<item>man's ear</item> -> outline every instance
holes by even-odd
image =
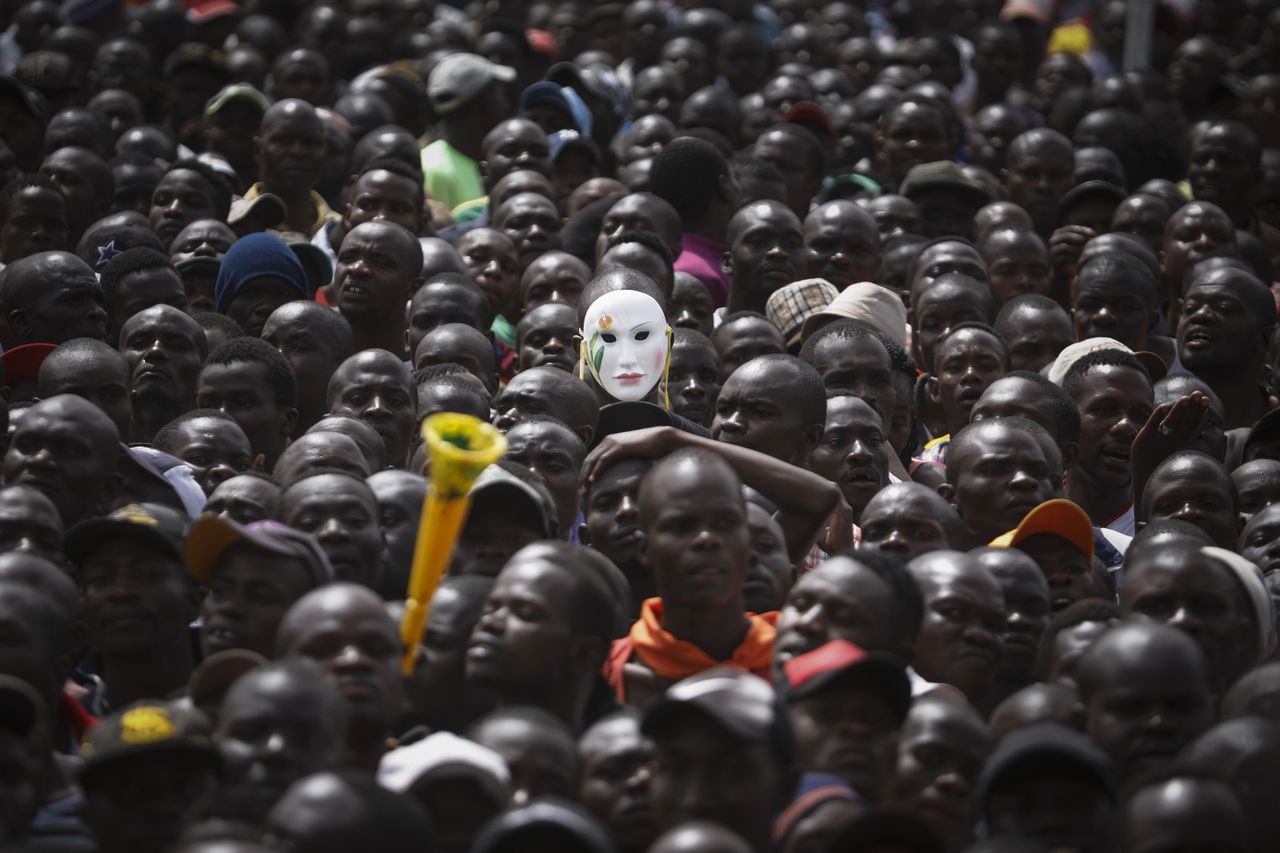
[[[577,525],[578,537],[580,545],[587,547],[591,546],[589,529],[586,523],[582,522]]]
[[[594,428],[584,425],[579,427],[574,431],[583,441],[586,446],[591,447],[595,432]]]
[[[800,467],[807,467],[810,455],[821,441],[823,432],[826,427],[822,424],[812,424],[804,429],[801,435],[801,460]]]
[[[26,309],[15,309],[9,313],[8,320],[8,327],[15,336],[24,338],[30,335],[33,325],[27,313]]]
[[[956,492],[955,488],[951,483],[944,482],[936,488],[937,493],[942,497],[959,512],[959,508],[955,502]]]
[[[1073,467],[1074,461],[1078,454],[1078,442],[1063,442],[1059,447],[1062,457],[1064,474]]]
[[[298,410],[292,406],[284,410],[284,414],[281,435],[287,442],[292,435],[297,423],[298,415]]]
[[[608,652],[607,648],[600,638],[586,635],[578,635],[571,640],[568,656],[570,668],[578,672],[596,672],[602,664]]]
[[[102,508],[108,512],[113,505],[120,494],[124,486],[124,477],[117,472],[108,477],[104,484],[100,499]]]
[[[733,273],[732,259],[729,252],[725,252],[722,256],[721,261],[721,271],[727,275],[732,275]]]
[[[931,374],[927,374],[924,378],[925,384],[925,389],[931,401],[936,405],[941,404],[939,383],[937,377]]]

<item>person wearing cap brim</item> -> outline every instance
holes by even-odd
[[[663,831],[692,818],[712,820],[741,836],[756,850],[768,850],[773,822],[796,790],[795,746],[788,711],[767,680],[728,667],[715,667],[674,684],[643,712],[641,731],[653,739],[657,759],[652,780],[653,804]],[[679,754],[679,762],[663,760]],[[734,773],[723,772],[728,765],[736,768]]]
[[[907,322],[906,309],[898,295],[888,288],[868,281],[855,283],[841,291],[828,305],[805,318],[799,337],[804,341],[825,325],[837,319],[854,319],[867,323],[890,339],[905,347]]]
[[[442,59],[430,73],[427,83],[427,97],[438,120],[437,128],[438,138],[422,150],[421,161],[427,195],[452,210],[461,204],[486,194],[478,164],[482,156],[482,142],[488,131],[508,116],[509,100],[506,86],[517,78],[515,70],[469,53],[454,53]]]
[[[903,662],[889,653],[867,651],[846,640],[834,640],[814,650],[789,659],[782,667],[784,680],[781,688],[789,704],[801,771],[831,774],[849,783],[863,799],[879,803],[887,793],[885,785],[895,763],[897,736],[912,701],[912,687]],[[828,721],[837,717],[864,720],[863,725],[830,730]]]
[[[960,165],[951,161],[935,161],[914,166],[908,172],[901,184],[899,194],[914,202],[919,208],[926,236],[934,237],[958,235],[970,240],[974,239],[974,217],[981,208],[993,200],[985,189],[966,175]]]
[[[194,665],[188,626],[194,621],[198,610],[196,591],[184,568],[184,541],[189,520],[185,514],[167,506],[145,503],[128,505],[106,516],[86,519],[68,529],[65,539],[65,554],[77,568],[89,644],[102,657],[99,672],[105,683],[105,700],[111,707],[122,707],[137,700],[172,694],[186,685]],[[122,591],[133,600],[128,609],[119,604]]]
[[[765,314],[782,332],[787,343],[788,351],[793,354],[797,352],[802,341],[802,331],[811,317],[821,313],[839,296],[837,287],[821,277],[794,282],[784,286],[770,295],[766,303]]]
[[[528,469],[515,463],[503,462],[485,468],[472,486],[471,506],[462,530],[454,547],[449,570],[451,574],[479,574],[495,578],[509,558],[524,546],[541,539],[556,538],[556,515],[552,498],[545,488],[531,477],[524,479],[512,471],[528,476]]]
[[[990,547],[1012,547],[1024,551],[1039,565],[1050,585],[1052,609],[1056,612],[1080,599],[1093,596],[1095,588],[1092,565],[1095,551],[1095,534],[1091,521],[1083,509],[1070,500],[1058,498],[1047,501],[1030,510],[1015,528],[990,541]]]
[[[269,658],[275,655],[275,632],[287,609],[307,592],[334,581],[334,571],[315,538],[272,521],[255,522],[243,527],[227,518],[205,514],[192,524],[185,547],[187,570],[194,580],[209,589],[201,605],[200,643],[204,655],[231,648],[245,648]]]
[[[241,187],[245,185],[244,181],[255,174],[253,142],[262,118],[271,103],[264,95],[248,83],[234,83],[224,87],[206,102],[204,109],[204,141],[206,150],[221,155],[236,171]]]
[[[183,703],[148,700],[134,704],[107,718],[90,730],[81,751],[84,762],[78,777],[85,796],[84,820],[104,853],[168,849],[188,826],[205,817],[212,805],[223,766],[221,756],[211,736],[210,725],[204,715]],[[148,792],[144,798],[135,793],[140,790]]]
[[[1055,723],[1041,723],[1017,730],[1002,740],[986,762],[972,799],[989,839],[1019,838],[1041,844],[1048,850],[1109,851],[1117,793],[1110,760],[1087,736]]]

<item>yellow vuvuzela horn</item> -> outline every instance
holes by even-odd
[[[427,418],[421,428],[430,454],[429,487],[423,506],[414,552],[401,629],[403,648],[402,670],[406,676],[413,672],[416,651],[425,627],[431,598],[445,571],[454,543],[460,532],[468,512],[472,485],[481,472],[505,453],[508,445],[505,436],[490,424],[472,416],[458,413],[438,413]]]

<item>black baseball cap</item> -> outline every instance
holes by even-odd
[[[786,697],[792,702],[816,695],[837,686],[845,685],[863,687],[881,691],[894,707],[899,724],[905,719],[912,701],[911,685],[903,662],[893,655],[880,652],[869,652],[846,640],[832,640],[818,648],[787,661],[784,667]]]
[[[170,753],[187,761],[204,761],[221,768],[219,754],[213,741],[211,725],[204,715],[182,700],[170,702],[143,700],[105,718],[89,730],[80,751],[85,763],[80,773],[81,784],[89,784],[104,771],[140,756],[161,753]]]
[[[794,758],[794,742],[789,713],[770,684],[762,678],[741,670],[725,666],[717,666],[682,680],[671,686],[660,699],[649,706],[642,719],[642,732],[650,736],[659,736],[692,713],[702,715],[734,737],[743,741],[772,743],[781,759],[788,763]]]
[[[987,800],[992,788],[1015,773],[1033,773],[1042,777],[1053,770],[1068,770],[1095,781],[1098,787],[1114,798],[1116,792],[1114,776],[1109,759],[1087,736],[1056,723],[1045,722],[1034,724],[1010,733],[998,745],[985,764],[974,793],[973,802],[985,810]]]
[[[267,520],[241,525],[227,518],[206,513],[193,522],[186,544],[185,554],[188,573],[200,583],[208,583],[219,560],[229,547],[244,542],[270,554],[300,559],[306,566],[315,588],[335,581],[335,572],[315,537],[273,521]]]
[[[137,503],[127,505],[104,517],[93,518],[77,523],[66,533],[64,549],[71,562],[80,563],[103,541],[118,536],[132,536],[154,544],[178,562],[184,561],[184,545],[190,521],[185,514],[168,506],[152,503]]]
[[[44,713],[44,703],[40,696],[30,684],[18,677],[0,673],[0,727],[25,738],[31,735],[41,721]]]

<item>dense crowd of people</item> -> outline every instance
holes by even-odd
[[[1263,853],[1280,848],[1280,680],[1280,2],[1271,0],[742,0],[6,0],[0,17],[0,850],[120,853],[847,853]],[[505,434],[505,455],[478,473],[456,542],[421,523],[434,450],[423,423],[437,414],[469,415]],[[452,547],[419,638],[410,580],[420,539]]]

